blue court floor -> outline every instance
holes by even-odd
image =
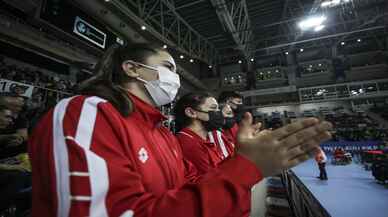
[[[364,170],[360,164],[352,164],[344,166],[335,166],[330,164],[326,165],[329,181],[322,181],[316,178],[319,174],[318,168],[314,160],[310,160],[292,169],[295,173],[332,216],[333,217],[388,217],[388,188],[376,182],[371,174],[371,171]]]

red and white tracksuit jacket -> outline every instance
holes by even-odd
[[[231,129],[223,130],[223,133],[226,138],[234,143],[238,148],[237,136],[239,128],[239,126],[236,122]]]
[[[222,154],[224,159],[231,157],[235,154],[236,150],[236,148],[234,142],[225,135],[224,130],[215,130],[211,132],[209,132],[208,137],[211,142],[215,143],[217,147],[219,152]]]
[[[108,102],[98,97],[78,96],[62,100],[38,124],[29,142],[29,153],[31,158],[33,187],[32,194],[32,217],[66,217],[70,216],[111,217],[201,217],[238,217],[250,202],[246,195],[254,184],[262,179],[260,171],[249,161],[239,155],[229,159],[216,168],[199,177],[192,164],[183,159],[182,151],[176,137],[160,124],[164,118],[159,111],[136,97],[131,95],[136,110],[128,117],[124,117]]]
[[[221,131],[217,131],[209,132],[206,140],[201,137],[194,132],[189,128],[185,128],[178,132],[177,137],[181,145],[182,150],[184,158],[192,163],[196,168],[200,174],[206,173],[213,168],[216,168],[221,162],[229,157],[233,154],[233,149],[234,145],[230,142],[222,135]]]

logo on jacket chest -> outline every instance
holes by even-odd
[[[149,158],[149,156],[147,151],[143,146],[138,152],[138,159],[143,163],[145,163]]]

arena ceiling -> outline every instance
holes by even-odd
[[[116,1],[112,0],[112,5],[120,12],[138,18],[138,24],[146,26],[148,31],[156,36],[164,43],[176,48],[180,51],[210,64],[227,62],[242,59],[248,60],[259,56],[277,53],[281,53],[299,46],[310,47],[318,47],[332,45],[347,38],[356,37],[373,37],[379,40],[379,35],[386,35],[388,6],[386,0],[240,0],[120,0]],[[301,31],[297,24],[308,17],[315,16],[323,14],[327,17],[325,28],[320,31]],[[323,7],[322,2],[340,2],[337,6]]]

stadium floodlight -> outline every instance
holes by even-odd
[[[332,2],[330,1],[326,1],[321,3],[321,7],[323,7],[323,8],[331,6]]]
[[[325,27],[325,25],[320,25],[314,28],[315,33],[316,32],[318,32],[324,29]]]
[[[333,7],[335,7],[341,4],[341,3],[344,4],[348,3],[352,0],[328,0],[323,2],[322,1],[321,6],[322,8]]]
[[[341,2],[341,0],[333,0],[331,1],[334,6],[340,4]]]
[[[314,28],[318,28],[316,27],[322,26],[323,22],[327,19],[326,16],[322,15],[320,16],[316,16],[310,17],[302,21],[298,24],[301,29],[304,30],[308,30]]]

